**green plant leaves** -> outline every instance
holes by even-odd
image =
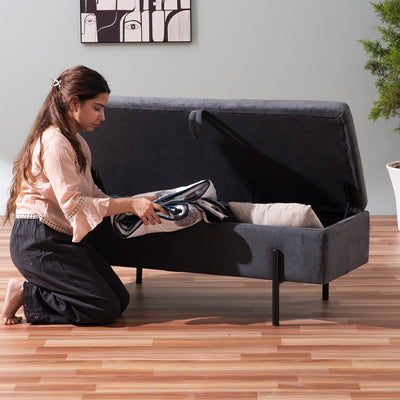
[[[370,71],[372,75],[377,77],[375,84],[378,89],[379,99],[375,101],[369,115],[369,119],[375,121],[379,118],[383,118],[387,120],[391,118],[399,118],[400,114],[400,0],[384,0],[378,3],[371,3],[382,22],[382,26],[375,27],[381,36],[376,40],[363,39],[359,40],[369,58],[364,66],[365,70]],[[400,133],[400,121],[398,126],[393,132]]]

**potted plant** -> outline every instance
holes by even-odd
[[[380,19],[382,24],[376,28],[379,33],[378,39],[374,40],[364,39],[360,40],[366,53],[370,57],[363,68],[370,71],[372,75],[376,76],[376,80],[375,84],[378,90],[379,99],[374,102],[368,118],[375,121],[379,118],[384,118],[387,120],[393,118],[399,118],[400,114],[400,0],[383,0],[377,3],[371,3]],[[397,208],[397,214],[398,228],[400,231],[400,161],[395,161],[386,165],[394,189]],[[392,131],[400,134],[400,120],[399,126]]]

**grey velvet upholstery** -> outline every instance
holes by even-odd
[[[162,99],[118,97],[111,99],[106,111],[106,121],[95,133],[85,136],[94,151],[94,161],[99,170],[107,192],[111,194],[126,195],[185,185],[207,178],[213,181],[220,199],[226,201],[277,202],[294,202],[310,204],[325,225],[336,221],[365,209],[367,200],[360,158],[351,114],[347,104],[333,102],[238,100],[178,99]],[[196,140],[193,134],[193,122],[188,118],[193,110],[206,110],[225,123],[251,145],[252,151],[218,130],[206,121],[201,124],[201,137]]]
[[[119,239],[113,234],[109,221],[105,220],[90,236],[93,243],[112,265],[116,265],[267,279],[273,279],[273,249],[280,249],[284,259],[283,279],[287,281],[324,284],[368,262],[369,238],[369,213],[365,211],[367,200],[362,168],[353,121],[349,107],[345,103],[314,101],[284,101],[111,97],[106,112],[106,121],[92,134],[84,135],[92,150],[94,166],[98,169],[106,192],[111,195],[129,195],[185,185],[204,179],[212,179],[220,201],[243,201],[256,203],[291,202],[310,204],[324,225],[324,229],[260,226],[231,221],[215,225],[201,223],[179,232],[154,234],[127,240]]]
[[[284,256],[284,281],[324,284],[368,262],[369,215],[366,211],[323,229],[283,227],[273,227],[241,223],[227,222],[216,225],[201,223],[181,231],[148,235],[126,240],[116,238],[107,220],[95,232],[95,243],[100,252],[114,265],[160,269],[166,270],[268,279],[272,279],[273,248],[281,250]]]

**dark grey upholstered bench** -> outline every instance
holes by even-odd
[[[329,282],[368,262],[369,246],[369,214],[366,210],[367,198],[358,146],[350,109],[346,104],[337,102],[309,101],[224,100],[163,98],[111,97],[106,112],[106,121],[92,134],[84,134],[93,154],[93,165],[98,170],[106,193],[113,195],[130,195],[187,185],[203,179],[210,179],[214,184],[219,200],[224,202],[279,203],[309,203],[323,224],[324,229],[250,224],[231,221],[212,225],[201,222],[189,228],[174,232],[151,234],[131,239],[119,239],[112,230],[110,221],[106,219],[89,236],[92,243],[112,265],[137,268],[137,282],[141,282],[142,268],[265,279],[273,281],[272,318],[273,325],[279,325],[279,286],[283,281],[322,284],[323,299],[329,299]]]

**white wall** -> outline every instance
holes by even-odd
[[[1,136],[0,157],[0,215],[4,212],[13,161],[49,88],[49,80],[66,68],[78,64],[84,64],[101,72],[107,79],[114,95],[228,98],[299,99],[344,101],[350,105],[355,122],[367,186],[369,200],[368,209],[375,214],[395,214],[395,202],[385,165],[388,161],[400,159],[399,148],[400,138],[391,132],[397,122],[380,121],[374,124],[366,119],[376,94],[373,78],[363,68],[366,58],[357,39],[376,36],[375,26],[379,23],[368,0],[192,0],[193,43],[189,44],[80,44],[80,29],[79,2],[68,0],[15,1],[2,1],[1,7],[2,23],[0,29],[1,60],[0,65],[1,108],[0,128]]]

